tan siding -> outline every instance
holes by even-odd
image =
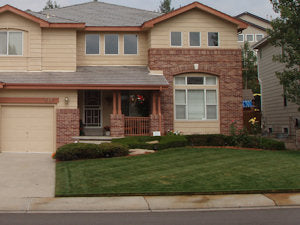
[[[295,104],[288,102],[287,107],[284,107],[283,93],[283,89],[279,82],[278,78],[275,76],[276,71],[282,71],[283,65],[277,62],[272,62],[273,55],[281,53],[281,48],[274,48],[269,44],[262,48],[262,58],[259,57],[259,72],[260,78],[262,82],[262,109],[266,128],[272,127],[275,133],[282,133],[282,127],[289,127],[290,131],[294,132],[294,125],[293,120],[296,117],[300,118],[300,114],[297,110],[298,107]]]
[[[220,132],[220,125],[219,121],[210,122],[204,121],[175,121],[174,124],[174,130],[182,132],[184,134],[219,134]]]
[[[77,109],[77,91],[75,90],[7,90],[5,89],[1,91],[1,97],[32,97],[53,98],[59,98],[59,103],[57,104],[57,108],[60,109]],[[65,97],[69,97],[69,104],[66,105],[64,101]]]
[[[55,70],[76,71],[76,31],[74,30],[62,29],[64,30],[58,29],[43,29],[42,38],[42,69],[47,71],[48,70]]]
[[[119,33],[119,55],[104,55],[104,34],[111,34],[114,32],[103,32],[99,33],[100,35],[100,55],[85,55],[85,34],[87,33],[81,32],[77,32],[77,66],[89,66],[112,65],[147,65],[148,56],[147,49],[148,51],[147,44],[147,33],[142,32],[133,34],[138,34],[138,55],[124,55],[124,50],[123,35],[128,33]]]
[[[249,34],[254,34],[254,38],[254,42],[248,42],[250,43],[250,47],[251,46],[257,43],[256,41],[256,37],[255,35],[258,34],[263,34],[265,38],[267,36],[267,32],[264,31],[260,29],[256,28],[252,26],[249,26],[248,28],[242,31],[242,34],[244,34],[244,39],[246,42],[246,35]],[[238,42],[240,46],[243,46],[244,44],[244,42]]]
[[[242,19],[250,22],[265,28],[271,28],[271,25],[270,24],[260,20],[248,15],[244,15],[240,17]]]
[[[188,41],[189,32],[201,32],[201,48],[208,48],[207,41],[207,32],[219,32],[220,46],[216,48],[238,48],[237,41],[237,27],[231,23],[227,22],[209,14],[201,11],[197,9],[195,9],[175,17],[168,20],[155,25],[151,32],[151,48],[166,48],[170,47],[170,31],[178,31],[182,32],[183,42],[183,47],[189,47],[189,39]]]
[[[23,56],[11,57],[13,56],[0,56],[0,70],[21,71],[41,71],[41,29],[38,24],[28,20],[9,12],[4,13],[0,14],[0,29],[19,30],[23,31]]]

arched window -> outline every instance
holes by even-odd
[[[213,76],[201,74],[188,74],[176,76],[174,79],[175,113],[175,120],[218,120],[218,80],[216,76]]]

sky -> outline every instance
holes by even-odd
[[[272,9],[272,5],[269,0],[197,0],[201,3],[216,9],[232,16],[235,16],[246,11],[267,19],[271,19],[277,16]],[[158,10],[161,0],[97,0],[103,2],[131,7],[153,11]],[[7,4],[9,4],[17,8],[24,10],[29,9],[33,11],[40,11],[46,4],[47,0],[0,0],[0,6]],[[61,6],[65,6],[87,2],[93,0],[55,0]],[[189,4],[196,0],[172,0],[172,6],[175,8]]]

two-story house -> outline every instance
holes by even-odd
[[[298,110],[299,106],[294,103],[287,101],[287,100],[284,94],[284,89],[276,75],[276,72],[280,72],[285,69],[285,65],[281,63],[273,61],[273,56],[282,54],[282,49],[279,47],[275,47],[270,44],[267,37],[254,46],[254,48],[258,50],[258,69],[262,93],[262,123],[263,133],[264,133],[271,137],[279,138],[285,142],[288,148],[300,148],[300,113]]]
[[[269,20],[263,18],[248,12],[244,12],[234,17],[248,24],[248,27],[238,34],[238,41],[241,47],[243,47],[244,46],[244,42],[247,42],[252,46],[267,36],[267,29],[271,29],[271,24]]]
[[[242,127],[242,76],[241,51],[237,41],[237,33],[247,27],[246,23],[202,4],[195,2],[164,15],[154,12],[99,2],[90,2],[41,12],[23,11],[9,5],[0,7],[0,134],[1,151],[53,152],[57,147],[73,141],[71,137],[81,135],[103,135],[103,128],[110,127],[110,136],[143,135],[150,135],[157,131],[163,134],[169,130],[178,130],[185,134],[228,133],[230,124],[236,121],[238,127]]]

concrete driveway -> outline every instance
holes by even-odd
[[[0,198],[19,198],[42,197],[54,197],[55,181],[55,161],[51,158],[51,154],[41,153],[0,153]]]

